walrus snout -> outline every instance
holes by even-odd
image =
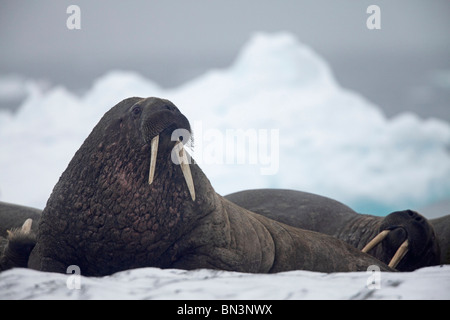
[[[141,125],[140,127],[143,139],[148,144],[155,136],[164,134],[169,140],[174,130],[179,129],[187,130],[190,134],[191,130],[190,123],[174,104],[168,100],[151,97],[149,98],[143,99],[132,106],[131,111],[134,117],[140,117],[141,121]]]
[[[192,200],[195,201],[195,191],[194,184],[187,157],[183,147],[186,142],[185,139],[191,140],[191,130],[189,122],[173,103],[167,100],[152,97],[144,99],[134,104],[131,109],[132,116],[136,118],[141,117],[141,130],[144,142],[149,143],[150,141],[151,149],[150,162],[148,183],[152,184],[155,176],[157,157],[160,147],[166,151],[171,150],[171,155],[173,162],[180,166],[191,196]],[[175,131],[183,129],[182,134],[177,134],[181,131]],[[173,153],[176,157],[172,157]]]
[[[439,263],[440,259],[440,252],[433,228],[423,216],[416,212],[411,210],[392,212],[383,221],[380,226],[380,233],[363,248],[362,252],[367,252],[379,244],[383,242],[383,250],[387,256],[392,257],[389,263],[389,267],[404,269],[407,265],[413,270],[423,265],[434,265]]]

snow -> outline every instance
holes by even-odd
[[[0,111],[0,200],[43,208],[55,184],[71,158],[103,114],[122,99],[132,96],[155,96],[167,98],[174,102],[189,119],[194,130],[194,157],[210,179],[217,192],[225,194],[244,189],[269,187],[297,189],[332,197],[362,212],[384,215],[395,210],[424,207],[430,204],[450,198],[450,127],[448,123],[435,119],[422,120],[410,112],[387,120],[379,108],[356,93],[340,88],[326,62],[310,48],[287,32],[272,34],[256,33],[243,48],[232,65],[224,70],[213,70],[176,88],[166,89],[134,72],[114,70],[97,79],[84,94],[76,94],[61,86],[45,87],[38,81],[16,77],[3,77],[0,83],[0,100],[23,95],[27,96],[16,115]]]
[[[172,269],[144,268],[125,271],[101,278],[49,273],[26,269],[13,269],[0,273],[0,299],[134,299],[209,300],[247,299],[254,300],[307,299],[450,299],[450,265],[429,267],[406,273],[379,273],[375,281],[371,272],[332,273],[328,274],[306,271],[293,271],[274,274],[250,274],[202,269],[190,271]]]

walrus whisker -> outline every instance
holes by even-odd
[[[192,200],[195,201],[195,190],[191,172],[186,154],[182,143],[179,141],[177,144],[177,151],[175,152],[177,156],[179,164],[180,164],[182,172],[189,190]]]
[[[158,135],[151,139],[151,157],[150,162],[149,179],[148,181],[149,185],[152,184],[154,177],[156,165],[156,161],[158,150],[159,139],[159,135]]]
[[[381,232],[368,243],[361,251],[365,253],[366,253],[372,249],[374,247],[384,240],[385,237],[389,234],[390,230],[384,230]]]
[[[392,268],[396,268],[396,267],[400,261],[401,261],[408,251],[409,244],[408,240],[405,240],[400,246],[389,263],[389,265],[388,266]]]
[[[30,218],[28,218],[23,224],[21,228],[20,229],[18,228],[10,230],[6,230],[7,234],[7,238],[10,239],[16,235],[19,234],[26,235],[30,234],[33,220]]]

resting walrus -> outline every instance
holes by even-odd
[[[0,201],[0,271],[16,267],[27,267],[28,260],[30,253],[34,247],[36,242],[35,238],[37,229],[37,223],[40,218],[41,210],[37,209],[8,203]]]
[[[0,237],[6,237],[8,231],[16,228],[20,228],[27,219],[33,219],[32,231],[36,232],[38,223],[42,210],[30,207],[19,205],[14,204],[0,201]]]
[[[180,142],[187,143],[190,123],[170,101],[156,98],[133,98],[123,100],[106,113],[76,153],[56,185],[41,216],[36,245],[30,256],[29,267],[43,271],[65,272],[69,265],[78,265],[83,275],[93,276],[106,275],[122,270],[147,266],[186,269],[205,268],[264,273],[300,269],[328,272],[365,270],[372,265],[377,265],[383,270],[392,270],[380,261],[333,237],[288,226],[241,208],[217,194],[200,168],[194,163],[187,164],[188,158]]]
[[[448,247],[443,238],[438,240],[432,225],[422,216],[416,212],[409,210],[394,212],[385,217],[358,214],[350,208],[335,200],[314,194],[292,190],[274,189],[259,189],[255,190],[247,190],[228,195],[227,199],[242,207],[272,219],[295,227],[328,234],[342,240],[363,251],[371,254],[380,260],[401,271],[410,271],[421,267],[441,264],[440,256],[439,241],[443,246]],[[438,222],[440,234],[445,234],[443,223]]]
[[[438,218],[432,219],[430,221],[434,229],[438,239],[441,252],[440,257],[441,255],[441,264],[450,264],[450,215],[446,215]]]
[[[6,238],[0,236],[0,271],[1,271],[16,267],[20,267],[24,268],[27,267],[29,256],[36,243],[35,234],[31,230],[33,222],[32,219],[27,219],[20,228],[15,228],[7,231],[7,235]]]

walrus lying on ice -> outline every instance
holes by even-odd
[[[292,190],[272,189],[243,190],[226,196],[227,199],[242,207],[269,218],[295,227],[327,234],[342,240],[363,251],[371,254],[378,259],[401,271],[411,271],[421,267],[435,265],[449,262],[445,253],[448,249],[448,231],[449,227],[448,218],[433,219],[429,221],[415,211],[407,210],[394,212],[384,217],[379,217],[370,215],[358,214],[347,206],[335,200],[314,194]],[[435,232],[432,224],[436,227],[439,232]],[[442,260],[441,257],[440,243],[442,247]]]
[[[141,267],[181,268],[185,269],[206,268],[265,273],[299,269],[327,272],[367,270],[370,265],[377,265],[383,270],[393,270],[373,257],[331,236],[295,228],[254,213],[236,205],[217,194],[200,168],[190,161],[183,147],[188,139],[181,133],[190,131],[190,123],[171,102],[162,99],[133,97],[123,100],[106,113],[76,153],[54,188],[40,219],[36,244],[27,263],[30,268],[47,271],[64,272],[70,264],[79,266],[83,275],[94,276],[106,275],[122,270]]]
[[[40,220],[41,210],[33,208],[8,203],[0,201],[0,271],[3,270],[15,267],[27,267],[28,258],[35,245],[36,241],[37,222]]]
[[[248,190],[231,194],[225,197],[241,206],[280,222],[300,228],[321,232],[335,236],[358,248],[362,249],[375,239],[380,239],[379,244],[366,252],[387,263],[392,263],[395,251],[399,242],[404,243],[404,238],[393,241],[388,237],[382,239],[376,236],[372,239],[373,234],[385,234],[385,230],[405,229],[396,235],[404,235],[406,225],[393,224],[391,219],[383,222],[385,229],[380,231],[380,225],[384,218],[367,215],[359,215],[348,207],[337,201],[317,195],[291,190],[281,190],[260,189],[256,190]],[[41,210],[7,203],[0,202],[0,270],[16,267],[26,267],[29,255],[35,244],[35,238],[36,226],[40,218]],[[450,214],[439,218],[428,220],[432,228],[427,227],[426,220],[418,223],[424,225],[422,236],[426,239],[420,247],[407,248],[405,257],[409,250],[414,253],[402,259],[397,259],[397,270],[410,270],[424,266],[436,264],[436,259],[428,259],[433,256],[438,257],[434,251],[437,245],[431,240],[433,228],[440,248],[440,264],[450,264]],[[408,219],[414,220],[415,214],[408,209],[395,214]],[[426,250],[422,250],[424,254],[418,254],[421,248]],[[32,229],[27,228],[31,223]],[[7,247],[8,242],[13,245]],[[412,233],[407,236],[411,237]]]

